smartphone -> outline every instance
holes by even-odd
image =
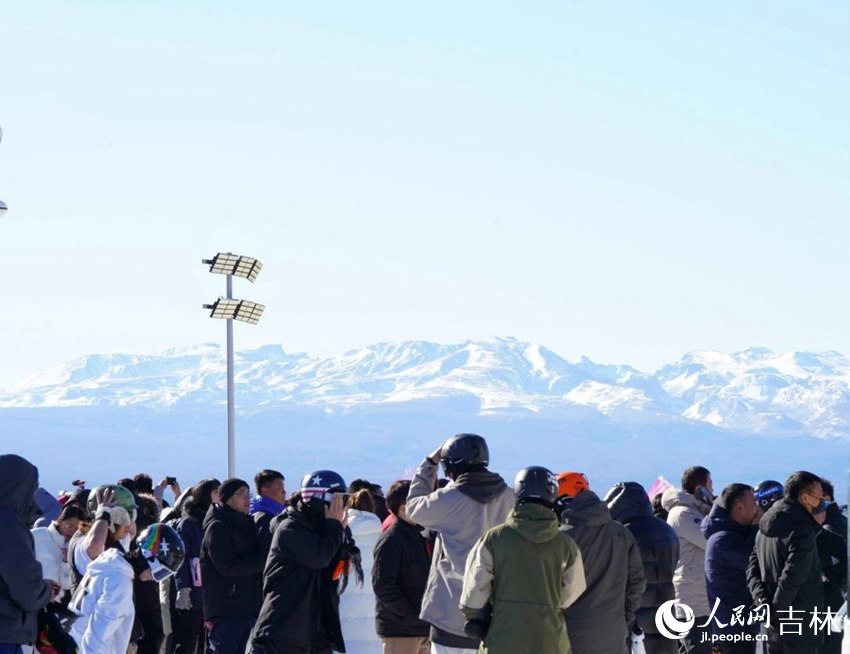
[[[168,476],[167,478],[166,476],[166,482],[168,485],[172,485],[177,483],[177,481],[176,477],[172,477]]]

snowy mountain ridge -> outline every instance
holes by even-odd
[[[255,412],[270,408],[305,406],[336,412],[379,406],[400,406],[413,402],[457,403],[482,415],[511,414],[556,416],[561,412],[594,411],[619,421],[674,421],[699,422],[747,433],[850,437],[850,359],[836,351],[776,353],[761,347],[731,354],[709,351],[693,352],[649,375],[627,365],[603,365],[584,357],[570,362],[544,347],[510,338],[493,338],[482,341],[443,345],[427,342],[380,343],[326,359],[286,351],[278,344],[236,353],[237,406],[241,412]],[[225,366],[223,349],[214,343],[169,349],[157,355],[91,355],[55,366],[0,391],[0,408],[140,405],[168,412],[189,406],[218,405],[224,402]]]

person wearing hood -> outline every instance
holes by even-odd
[[[262,572],[267,558],[259,548],[255,523],[248,514],[251,496],[248,483],[241,479],[231,478],[221,483],[219,490],[220,503],[211,505],[204,520],[205,533],[201,546],[200,562],[204,618],[209,624],[209,649],[216,654],[244,654],[249,637],[262,603]]]
[[[330,654],[332,650],[346,652],[339,616],[340,581],[345,562],[343,555],[347,517],[343,500],[347,485],[340,475],[330,470],[319,470],[306,475],[302,480],[300,500],[274,520],[272,544],[264,574],[264,598],[262,608],[252,635],[252,654]]]
[[[668,513],[667,521],[679,538],[680,555],[673,581],[678,602],[691,608],[695,619],[695,625],[680,641],[680,651],[684,654],[711,654],[712,650],[708,627],[698,627],[707,623],[711,608],[708,601],[705,574],[705,558],[706,540],[700,529],[703,518],[708,515],[714,501],[712,476],[705,467],[695,466],[684,471],[681,482],[683,489],[670,488],[662,494],[662,506]],[[683,610],[677,603],[675,609],[678,619],[687,618]]]
[[[486,654],[570,654],[581,650],[572,649],[562,612],[573,604],[586,588],[582,556],[575,541],[560,530],[554,506],[558,496],[558,484],[554,473],[543,467],[534,466],[521,470],[515,478],[514,489],[516,504],[504,524],[490,529],[473,547],[467,559],[460,605],[467,622],[465,626],[467,633],[484,641],[480,651]]]
[[[40,486],[35,493],[35,502],[38,508],[39,516],[32,527],[36,528],[46,528],[57,519],[62,508],[62,503],[48,491]]]
[[[589,487],[579,491],[561,512],[562,531],[574,539],[581,553],[587,589],[563,614],[574,654],[625,654],[637,611],[640,607],[646,584],[643,566],[635,538],[627,528],[612,519],[610,510]]]
[[[220,502],[219,490],[220,482],[216,479],[212,478],[201,481],[192,488],[190,497],[183,506],[184,516],[177,522],[176,530],[183,540],[186,553],[185,559],[174,577],[176,596],[174,605],[177,612],[173,632],[174,654],[203,654],[205,647],[205,634],[203,605],[202,582],[200,567],[201,548],[204,537],[204,519],[211,506]]]
[[[760,521],[753,554],[747,570],[747,579],[750,592],[757,604],[767,604],[770,608],[770,625],[767,629],[769,654],[816,654],[824,640],[825,627],[818,628],[812,619],[814,610],[822,617],[825,609],[825,601],[821,567],[815,537],[819,529],[815,515],[825,513],[823,493],[819,477],[808,471],[796,471],[786,481],[784,487],[785,496],[771,507]],[[790,620],[801,619],[802,623],[788,624]]]
[[[260,550],[267,555],[271,547],[272,535],[271,521],[286,509],[286,501],[285,480],[283,474],[275,470],[265,469],[255,475],[254,480],[257,496],[251,500],[249,512],[254,520],[257,530]]]
[[[21,646],[33,644],[37,635],[37,613],[51,601],[58,587],[44,580],[41,566],[35,557],[33,537],[29,530],[38,513],[34,498],[38,485],[38,469],[24,458],[17,455],[0,455],[0,522],[3,526],[3,534],[0,540],[0,654],[20,654]]]
[[[700,529],[706,539],[705,570],[707,597],[710,605],[714,611],[714,619],[708,627],[715,636],[733,636],[739,633],[743,639],[718,641],[722,654],[755,654],[757,644],[754,637],[759,633],[759,623],[747,624],[731,624],[737,608],[744,607],[740,615],[747,619],[752,600],[748,589],[746,573],[749,559],[753,550],[761,512],[752,488],[746,484],[734,483],[725,488],[707,516],[702,521]]]
[[[465,633],[465,619],[458,609],[462,588],[466,560],[473,546],[489,529],[503,523],[514,507],[514,495],[501,476],[488,470],[489,450],[485,439],[475,434],[460,434],[446,441],[420,464],[412,481],[406,505],[408,516],[413,522],[437,533],[428,585],[423,599],[420,617],[431,625],[430,638],[433,654],[476,654],[481,640]],[[444,488],[437,489],[438,466],[441,462],[451,482]]]
[[[340,617],[348,654],[369,654],[380,650],[381,642],[375,631],[375,597],[371,583],[374,558],[374,548],[381,534],[382,521],[374,512],[374,505],[371,492],[369,488],[358,491],[350,496],[346,511],[348,528],[354,541],[360,552],[364,584],[349,584],[347,590],[340,598]]]
[[[139,580],[144,583],[160,582],[173,575],[182,563],[185,555],[182,541],[177,533],[170,526],[155,522],[138,536],[138,547],[128,554],[116,549],[107,549],[93,561],[71,600],[69,608],[80,617],[75,624],[78,634],[77,640],[80,654],[116,654],[126,652],[129,644],[135,618],[134,593],[134,581]]]
[[[663,520],[654,515],[652,504],[643,486],[636,482],[623,482],[613,487],[604,498],[613,519],[627,528],[633,535],[637,543],[646,581],[646,588],[643,594],[640,607],[636,613],[636,623],[644,632],[644,647],[647,654],[678,654],[678,643],[660,634],[656,626],[655,617],[658,610],[665,602],[676,599],[673,578],[679,557],[679,540],[674,530]]]

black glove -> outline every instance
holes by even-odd
[[[465,622],[464,629],[465,636],[482,641],[486,638],[486,636],[490,625],[492,613],[492,607],[489,605],[477,610],[473,617]]]

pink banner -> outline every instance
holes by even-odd
[[[657,480],[649,490],[648,495],[651,501],[656,495],[662,494],[666,490],[670,488],[675,487],[673,485],[663,478],[663,476],[659,476]]]

